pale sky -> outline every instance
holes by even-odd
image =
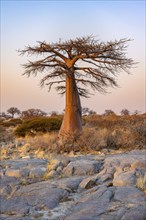
[[[65,97],[57,94],[54,89],[48,94],[47,87],[41,90],[39,86],[39,81],[41,77],[40,73],[36,78],[32,77],[28,78],[22,75],[24,70],[21,64],[24,64],[28,58],[19,56],[17,50],[22,49],[28,45],[35,45],[37,41],[56,42],[60,38],[63,40],[84,36],[92,34],[102,41],[107,41],[124,38],[134,39],[129,44],[127,56],[138,62],[137,67],[131,70],[131,75],[122,72],[118,77],[119,88],[114,89],[108,88],[109,94],[103,95],[97,92],[90,99],[81,98],[82,107],[87,107],[95,111],[101,115],[107,108],[119,113],[122,109],[126,108],[132,112],[138,109],[141,113],[145,112],[145,36],[145,0],[119,0],[73,1],[42,1],[38,1],[1,0],[1,107],[0,112],[5,111],[11,107],[18,107],[21,111],[31,108],[38,108],[48,113],[54,110],[61,113],[65,106]]]

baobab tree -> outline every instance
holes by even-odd
[[[89,87],[102,93],[105,93],[108,86],[117,87],[116,77],[119,72],[124,71],[129,73],[129,69],[133,66],[134,63],[132,59],[126,57],[127,44],[131,39],[122,39],[113,41],[105,42],[101,42],[97,40],[92,36],[88,36],[86,37],[81,37],[74,40],[63,41],[61,40],[55,43],[37,42],[37,46],[28,46],[23,50],[19,50],[21,55],[27,54],[28,55],[40,55],[40,59],[35,61],[28,61],[24,66],[25,70],[24,75],[27,75],[28,77],[33,74],[36,76],[39,72],[44,74],[40,82],[41,86],[45,85],[49,87],[49,92],[53,85],[56,85],[56,90],[61,94],[66,94],[66,104],[64,117],[60,131],[60,135],[70,134],[76,131],[81,132],[82,130],[81,109],[80,96],[89,97],[90,94]]]

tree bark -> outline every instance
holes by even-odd
[[[66,76],[66,102],[65,113],[64,117],[60,130],[59,134],[60,136],[64,136],[72,134],[75,132],[81,132],[82,130],[82,123],[81,110],[81,106],[80,99],[78,91],[75,80],[74,73],[73,73]]]

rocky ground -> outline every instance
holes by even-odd
[[[144,181],[144,174],[146,167],[146,150],[134,150],[129,152],[121,152],[103,153],[95,155],[90,154],[86,155],[58,155],[52,154],[50,157],[38,158],[34,155],[30,155],[19,157],[14,157],[2,158],[0,167],[1,183],[1,220],[32,220],[36,219],[45,220],[146,220],[146,202]]]

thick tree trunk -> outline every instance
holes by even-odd
[[[75,132],[81,132],[82,130],[82,125],[81,112],[81,108],[80,99],[76,84],[74,75],[73,73],[71,74],[66,76],[66,104],[65,113],[61,128],[59,134],[61,136],[65,136],[71,134],[72,134]]]

